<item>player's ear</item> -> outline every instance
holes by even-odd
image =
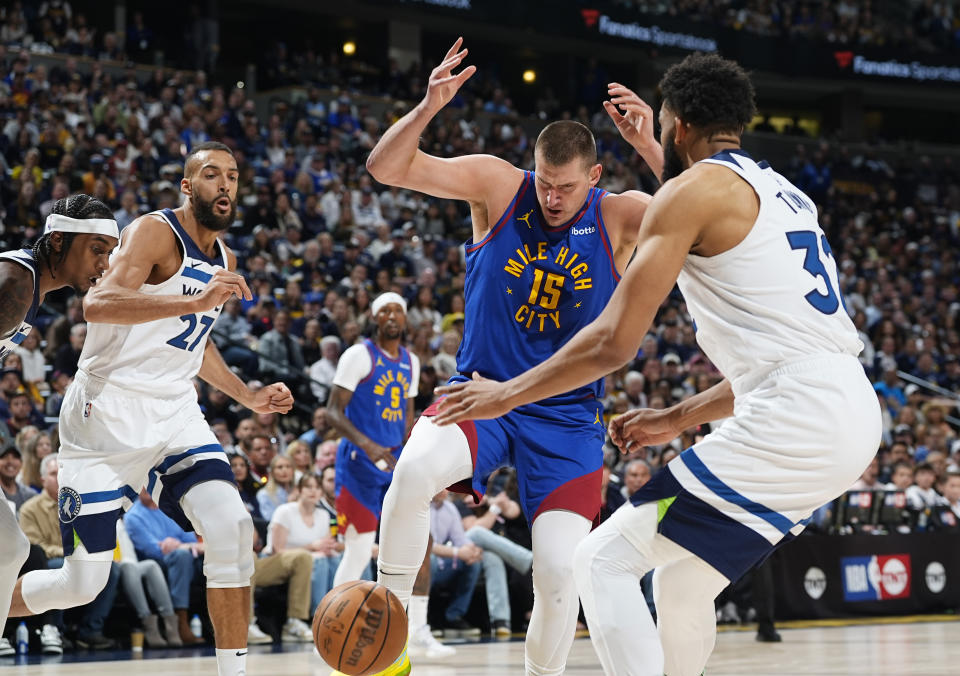
[[[59,254],[62,250],[63,244],[63,237],[62,233],[58,231],[55,231],[50,234],[50,241],[51,247],[54,252]]]
[[[181,193],[188,197],[192,197],[192,186],[191,182],[188,178],[184,177],[181,181],[180,190],[181,188]]]
[[[602,172],[602,165],[598,163],[590,167],[588,174],[591,187],[595,186],[598,182],[601,176]]]

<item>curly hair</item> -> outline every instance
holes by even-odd
[[[740,134],[756,113],[754,88],[747,73],[737,63],[714,54],[695,53],[669,68],[659,84],[664,104],[683,121],[708,133],[731,131]]]
[[[58,200],[53,206],[51,213],[77,219],[91,219],[98,218],[113,219],[113,215],[109,208],[101,201],[87,194],[80,193]],[[45,264],[50,272],[51,277],[55,278],[54,268],[60,266],[66,257],[77,233],[62,233],[62,246],[59,252],[54,251],[51,241],[51,233],[45,233],[35,243],[32,249],[35,259],[41,266]]]

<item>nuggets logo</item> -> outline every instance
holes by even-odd
[[[58,493],[58,508],[59,518],[62,523],[70,523],[76,519],[79,515],[82,507],[82,502],[80,494],[73,489],[65,487],[61,487]]]
[[[88,418],[90,415],[92,408],[92,403],[90,402],[86,402],[84,406],[83,415],[83,417]]]

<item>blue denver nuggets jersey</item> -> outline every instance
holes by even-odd
[[[37,281],[39,271],[38,264],[34,258],[32,251],[28,249],[21,250],[11,251],[0,254],[0,260],[13,262],[22,265],[30,270],[34,280],[33,300],[25,316],[21,321],[19,326],[11,334],[4,336],[0,336],[0,361],[16,346],[21,344],[30,332],[40,304]]]
[[[466,243],[465,332],[457,357],[458,371],[468,376],[475,370],[486,377],[501,381],[514,377],[549,358],[575,334],[599,315],[611,296],[619,279],[601,212],[601,202],[607,191],[592,187],[579,213],[568,224],[552,229],[543,223],[534,185],[534,172],[525,172],[524,180],[506,211],[482,241]],[[548,401],[560,401],[603,395],[603,381],[599,380]]]
[[[398,358],[394,359],[378,348],[372,340],[366,338],[363,343],[370,355],[372,366],[371,372],[357,385],[345,410],[346,416],[358,429],[375,442],[388,448],[398,447],[403,443],[406,429],[407,400],[412,378],[412,367],[409,352],[400,345]]]

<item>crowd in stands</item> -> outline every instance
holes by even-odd
[[[914,0],[898,3],[885,3],[874,0],[808,0],[801,2],[786,0],[612,0],[615,5],[652,15],[673,16],[768,36],[800,41],[823,42],[840,46],[875,46],[912,49],[929,52],[956,51],[960,44],[960,20],[953,3],[941,0]]]
[[[299,102],[275,101],[264,115],[242,90],[210,82],[204,73],[158,70],[144,79],[133,68],[111,77],[97,60],[84,69],[71,57],[49,71],[24,51],[0,52],[0,171],[0,251],[32,244],[55,200],[76,192],[90,193],[111,206],[122,229],[143,213],[179,205],[184,154],[195,144],[215,139],[233,147],[240,170],[237,222],[225,235],[253,292],[253,299],[228,301],[212,335],[229,364],[251,383],[285,380],[301,404],[291,415],[252,414],[209,386],[197,387],[208,420],[230,457],[240,491],[259,527],[257,585],[289,584],[289,603],[272,636],[310,641],[306,622],[331,581],[341,550],[332,495],[337,436],[327,423],[324,407],[340,353],[372,329],[370,301],[383,291],[396,291],[409,299],[407,346],[423,364],[416,412],[431,404],[434,386],[456,372],[456,353],[464,328],[464,241],[471,236],[468,206],[374,183],[363,168],[368,152],[408,103],[401,100],[379,115],[344,92],[332,98],[311,87]],[[884,445],[862,481],[871,487],[902,484],[917,505],[947,502],[960,518],[960,450],[954,416],[960,379],[959,274],[955,253],[960,245],[960,182],[950,159],[904,157],[897,162],[823,142],[813,153],[801,146],[780,171],[816,201],[840,274],[842,296],[866,346],[860,359],[874,383],[884,412]],[[28,339],[4,361],[0,375],[0,486],[27,523],[56,520],[57,413],[86,337],[81,302],[76,297],[42,315]],[[130,541],[104,594],[89,607],[70,612],[78,645],[109,646],[103,627],[119,588],[153,645],[191,643],[189,617],[198,609],[202,542],[165,522],[145,494],[124,521]],[[529,600],[529,531],[506,482],[481,505],[456,501],[458,521],[448,509],[433,576],[442,587],[458,559],[475,586],[483,578],[493,631],[521,630]],[[675,291],[664,303],[635,361],[606,379],[605,418],[641,407],[663,408],[714,385],[721,377],[699,349],[681,296]],[[533,140],[512,117],[479,118],[470,111],[488,109],[481,97],[443,111],[423,134],[423,150],[445,156],[486,152],[533,170]],[[637,449],[625,457],[608,445],[602,497],[607,515],[673,457],[709,430],[689,429],[669,445]],[[579,109],[565,113],[597,130],[603,189],[655,191],[657,182],[641,159],[615,136],[600,110]],[[31,566],[62,566],[58,534],[38,526],[27,532],[42,553]],[[64,618],[52,613],[37,625],[42,648],[55,652]],[[464,618],[469,603],[456,595],[440,623],[465,633],[473,629]],[[402,98],[417,98],[424,82],[398,76],[394,81]],[[18,2],[4,13],[2,40],[10,43]],[[939,386],[939,391],[904,382],[902,374]],[[516,549],[494,541],[477,527],[508,539]],[[250,640],[271,639],[254,624]],[[508,101],[504,93],[491,92],[489,101]]]

